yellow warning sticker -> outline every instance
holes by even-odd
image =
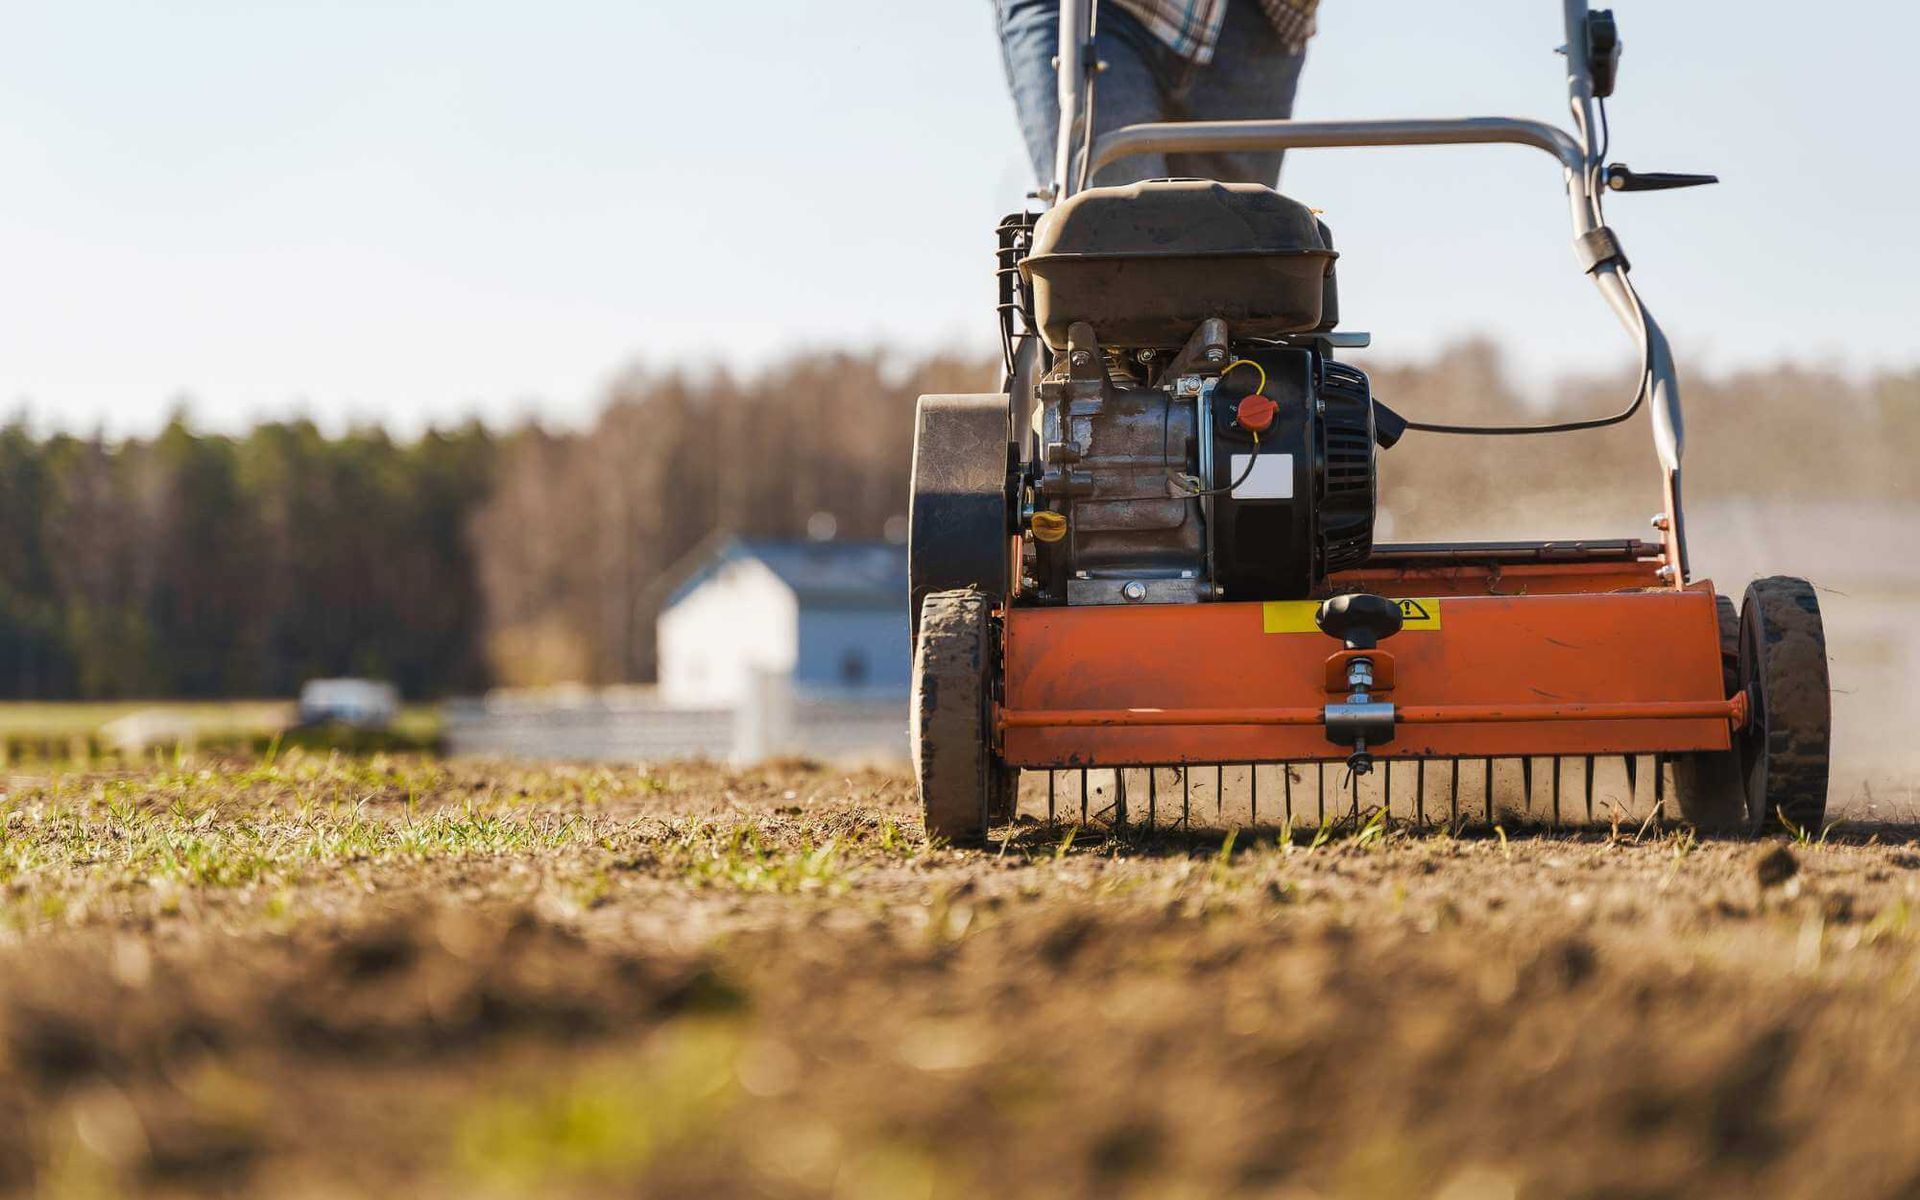
[[[1314,617],[1320,605],[1318,601],[1283,601],[1262,603],[1263,630],[1266,634],[1319,633]],[[1409,598],[1397,600],[1403,617],[1403,632],[1432,631],[1441,629],[1441,601],[1436,598]]]

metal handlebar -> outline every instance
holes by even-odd
[[[1570,171],[1579,172],[1585,164],[1583,150],[1571,134],[1544,122],[1515,118],[1483,117],[1479,118],[1330,121],[1259,120],[1141,124],[1123,127],[1101,136],[1094,145],[1091,166],[1093,172],[1128,156],[1147,153],[1222,152],[1308,148],[1506,143],[1533,146],[1554,156]]]

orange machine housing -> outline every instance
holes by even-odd
[[[1744,698],[1725,695],[1714,588],[1707,580],[1679,589],[1660,581],[1657,561],[1362,570],[1336,576],[1332,588],[1432,601],[1430,614],[1380,645],[1376,658],[1377,697],[1397,706],[1396,738],[1369,749],[1380,759],[1666,753],[1725,750],[1745,715]],[[1259,602],[1191,605],[1012,608],[1004,614],[1004,692],[994,713],[1000,753],[1009,765],[1031,768],[1342,760],[1351,749],[1328,740],[1321,722],[1324,704],[1345,699],[1340,673],[1341,645],[1288,612]]]

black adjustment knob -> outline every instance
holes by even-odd
[[[1333,597],[1323,602],[1316,614],[1315,621],[1322,632],[1342,640],[1347,649],[1368,650],[1375,648],[1379,642],[1399,632],[1403,626],[1404,619],[1398,602],[1381,596],[1367,593],[1353,593]]]

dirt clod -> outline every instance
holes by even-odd
[[[1799,863],[1791,848],[1783,843],[1761,848],[1754,856],[1753,872],[1759,887],[1764,891],[1784,884],[1799,872]]]

